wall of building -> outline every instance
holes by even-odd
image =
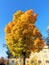
[[[49,65],[49,50],[48,46],[44,46],[43,50],[38,53],[36,52],[37,53],[32,53],[30,58],[32,58],[34,56],[38,57],[37,58],[37,63],[41,65]]]

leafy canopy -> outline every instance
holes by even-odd
[[[42,35],[41,36],[40,32],[36,27],[34,24],[36,22],[37,14],[34,13],[33,10],[27,10],[26,12],[22,12],[21,10],[17,11],[13,16],[13,18],[12,22],[10,22],[6,25],[5,30],[6,34],[5,37],[7,45],[10,51],[13,55],[18,57],[19,56],[23,56],[24,51],[25,52],[25,56],[28,57],[30,55],[31,51],[33,52],[37,52],[41,50],[42,49],[44,45],[44,40],[43,42]]]

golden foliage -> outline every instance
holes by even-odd
[[[19,56],[22,56],[24,51],[26,55],[26,56],[30,56],[29,55],[31,52],[32,50],[34,52],[40,50],[39,47],[37,50],[36,47],[41,46],[42,49],[44,45],[44,43],[42,39],[42,35],[41,35],[39,30],[38,32],[38,30],[35,26],[34,24],[36,20],[37,16],[37,14],[33,13],[33,10],[27,10],[26,12],[18,11],[14,14],[12,22],[9,22],[5,28],[6,36],[5,34],[6,40],[6,42],[12,54],[17,56],[21,55]]]

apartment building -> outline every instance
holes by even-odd
[[[38,53],[37,52],[35,53],[31,53],[30,59],[31,57],[32,59],[35,55],[37,59],[37,65],[40,65],[38,64],[43,65],[49,65],[49,50],[48,46],[44,46],[44,48],[42,49],[43,50]],[[34,60],[33,58],[32,60]],[[34,62],[33,63],[34,65]]]

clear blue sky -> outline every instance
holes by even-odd
[[[5,36],[5,34],[4,29],[7,23],[11,21],[12,21],[13,15],[17,10],[20,10],[25,11],[29,9],[33,9],[35,12],[36,13],[38,14],[37,20],[36,24],[35,24],[37,28],[41,31],[42,35],[46,37],[47,35],[46,31],[47,27],[48,25],[49,27],[49,0],[0,0],[0,58],[2,56],[6,57],[7,56],[5,52],[7,50],[1,46],[3,45],[1,44],[6,43],[4,38]]]

